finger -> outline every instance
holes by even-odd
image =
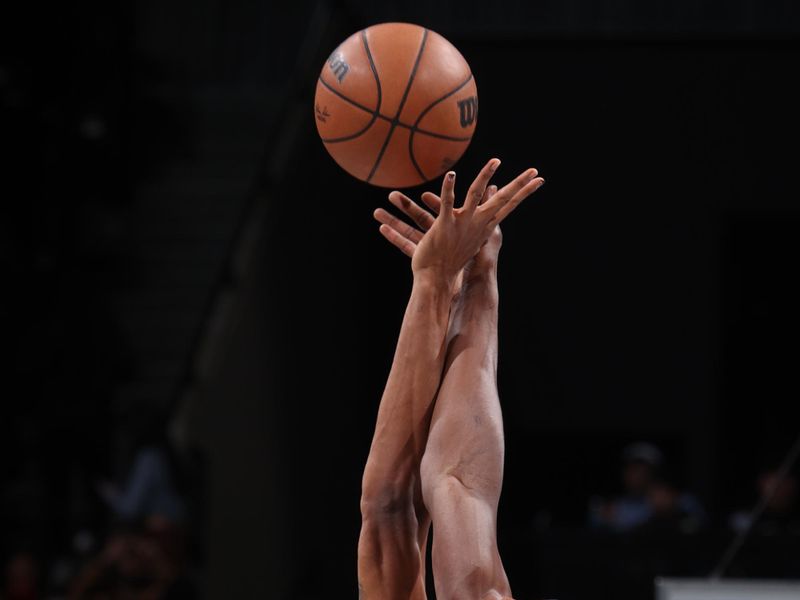
[[[432,211],[436,214],[440,213],[441,203],[441,199],[438,195],[427,191],[422,194],[421,199],[428,207]],[[493,184],[487,187],[486,193],[481,203],[482,204],[497,192],[497,186]]]
[[[544,179],[540,177],[536,177],[525,186],[497,211],[490,221],[491,228],[503,221],[520,203],[540,188],[544,183]]]
[[[431,214],[401,192],[395,191],[389,194],[389,201],[415,222],[422,231],[427,231],[432,225],[435,220]]]
[[[498,190],[493,196],[491,200],[484,203],[481,207],[481,211],[491,218],[501,207],[513,198],[515,194],[519,192],[538,177],[538,172],[534,167],[523,172],[508,184]]]
[[[390,242],[401,250],[405,255],[412,256],[418,244],[409,239],[389,225],[382,224],[380,228],[388,228],[381,231],[381,232]]]
[[[441,198],[437,195],[431,192],[424,192],[421,197],[423,202],[436,214],[438,215],[440,211],[441,207]]]
[[[489,200],[490,200],[492,196],[496,193],[498,189],[496,185],[492,184],[487,187],[486,192],[481,202],[481,204],[483,204]]]
[[[381,223],[387,225],[412,242],[417,243],[421,240],[423,235],[420,231],[381,208],[379,208],[374,211],[373,215],[376,220]]]
[[[465,200],[463,206],[466,211],[471,212],[475,210],[483,198],[489,181],[496,170],[500,163],[499,159],[493,158],[484,166],[475,179],[469,189]]]
[[[455,199],[454,187],[455,183],[455,171],[449,171],[445,176],[442,183],[441,200],[441,207],[439,216],[447,218],[451,217],[453,212]]]
[[[382,235],[391,243],[399,249],[405,254],[411,258],[417,245],[401,235],[389,226],[385,224],[381,224],[379,230]]]

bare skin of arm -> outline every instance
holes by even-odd
[[[543,183],[533,169],[526,171],[490,198],[486,198],[487,183],[500,161],[492,160],[483,169],[471,187],[462,208],[454,208],[454,175],[445,177],[442,189],[439,214],[430,224],[426,235],[413,244],[412,270],[414,281],[387,384],[379,408],[375,432],[362,483],[362,524],[358,553],[359,596],[367,600],[424,599],[424,553],[431,516],[422,496],[424,483],[419,469],[428,443],[428,433],[445,364],[453,296],[461,282],[462,269],[480,250],[500,222],[526,197]],[[380,232],[397,246],[407,246],[408,240],[389,225],[383,224]]]
[[[502,239],[501,230],[497,226],[479,252],[464,268],[451,313],[445,370],[432,415],[428,441],[421,465],[421,481],[424,506],[432,518],[434,528],[433,569],[437,597],[441,600],[467,598],[484,600],[511,599],[511,591],[496,542],[496,518],[502,483],[504,448],[502,417],[496,383],[497,361],[497,321],[498,313],[497,262]],[[419,229],[415,229],[381,209],[375,212],[375,218],[398,234],[386,238],[412,258],[417,244],[433,223],[433,216],[402,194],[392,193],[390,201],[415,222]],[[439,212],[440,198],[427,192],[422,199],[434,212]],[[484,200],[490,199],[497,189],[489,185]]]

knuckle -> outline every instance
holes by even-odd
[[[501,204],[505,203],[508,197],[508,194],[503,192],[496,192],[492,197],[492,201],[495,205],[497,204]]]

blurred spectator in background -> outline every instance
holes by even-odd
[[[168,437],[164,420],[160,414],[144,410],[139,412],[129,425],[130,457],[118,484],[106,481],[97,484],[98,493],[111,510],[114,521],[126,523],[152,521],[159,524],[159,529],[172,528],[181,529],[185,518],[185,500],[181,491],[184,473],[181,462]]]
[[[120,600],[125,599],[148,600],[194,600],[197,596],[196,590],[187,577],[182,564],[176,561],[148,529],[138,526],[120,527],[109,537],[101,553],[86,564],[74,580],[69,593],[70,600]]]
[[[130,423],[130,458],[118,485],[108,481],[97,483],[98,492],[111,511],[112,532],[100,554],[84,566],[70,595],[74,598],[110,597],[163,598],[195,598],[194,587],[190,583],[186,525],[187,509],[184,491],[186,475],[183,463],[168,437],[164,420],[160,414],[140,411]]]
[[[147,519],[153,517],[171,524],[181,525],[184,515],[183,499],[178,493],[175,482],[174,469],[169,458],[169,451],[159,444],[148,444],[138,448],[129,472],[120,486],[107,482],[101,482],[98,487],[98,491],[111,510],[117,520],[129,522],[142,518]]]
[[[700,528],[705,522],[705,513],[699,501],[692,495],[678,490],[659,475],[663,460],[663,454],[659,448],[643,441],[628,445],[623,451],[621,476],[623,489],[622,494],[610,499],[595,497],[590,500],[589,521],[592,528],[622,533],[636,530],[693,532]]]
[[[40,598],[39,591],[39,566],[37,560],[30,552],[19,552],[10,558],[5,567],[3,591],[0,597],[4,600],[36,600]]]
[[[182,464],[166,433],[165,418],[158,412],[137,407],[136,415],[124,420],[126,428],[123,436],[127,441],[127,456],[117,482],[103,481],[97,483],[97,492],[110,511],[110,530],[100,551],[82,561],[68,587],[68,597],[73,600],[113,600],[127,598],[146,600],[177,600],[197,598],[197,589],[190,574],[186,540],[186,500],[182,485],[184,476]]]
[[[781,477],[777,469],[763,469],[756,478],[755,485],[759,501],[766,502],[764,510],[758,519],[756,523],[752,523],[751,510],[741,510],[734,513],[731,517],[729,522],[732,529],[737,532],[742,531],[752,525],[754,533],[765,535],[779,535],[783,534],[800,535],[800,506],[798,502],[798,479],[796,474],[788,473]]]

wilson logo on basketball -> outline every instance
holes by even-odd
[[[339,83],[342,83],[349,70],[349,65],[346,63],[341,55],[332,54],[329,58],[328,65]]]
[[[466,128],[473,124],[477,115],[478,101],[476,96],[473,96],[457,102],[460,114],[460,124],[462,128]]]

